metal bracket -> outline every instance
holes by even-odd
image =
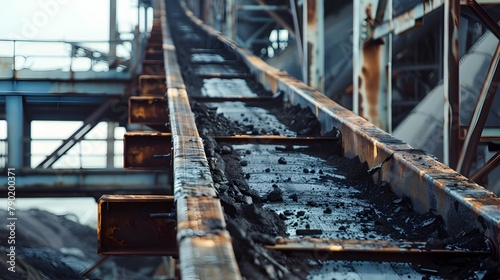
[[[155,214],[170,211],[174,208],[174,196],[148,195],[104,195],[99,199],[98,206],[98,255],[151,255],[178,256],[176,237],[176,230],[177,224],[175,220],[170,217],[156,217]]]
[[[147,96],[135,96],[129,98],[129,118],[128,122],[137,124],[154,125],[165,125],[165,123],[169,122],[169,117],[168,102],[165,98],[161,97]]]
[[[138,132],[127,132],[124,136],[124,168],[127,169],[152,170],[159,170],[170,169],[172,165],[171,157],[170,157],[172,146],[172,139],[170,133],[160,133]]]

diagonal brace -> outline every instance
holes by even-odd
[[[37,167],[46,169],[50,167],[65,154],[89,132],[95,127],[100,120],[103,114],[106,113],[115,99],[111,98],[104,103],[86,119],[81,127],[73,133],[70,137],[63,141],[63,143],[41,162]]]

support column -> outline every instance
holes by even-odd
[[[21,169],[23,166],[23,139],[24,121],[23,100],[23,96],[6,96],[6,110],[7,132],[8,157],[7,166],[8,168],[12,168]]]
[[[443,79],[444,91],[444,112],[443,135],[443,163],[453,168],[456,168],[459,150],[460,109],[459,105],[460,101],[459,60],[459,42],[460,10],[460,0],[445,0],[444,9],[444,50],[443,57],[444,75]]]
[[[117,0],[110,0],[110,5],[109,32],[109,38],[110,42],[109,49],[109,60],[108,62],[111,69],[111,65],[115,62],[116,58],[116,52],[117,42],[119,39],[117,27],[117,19],[116,15],[117,5]]]
[[[115,152],[114,146],[115,140],[114,135],[116,124],[115,122],[108,122],[107,125],[107,146],[106,167],[109,168],[114,168],[114,164]]]
[[[392,88],[391,84],[392,80],[392,34],[390,33],[380,38],[374,36],[374,30],[384,22],[389,22],[392,18],[392,0],[354,0],[353,45],[353,112],[363,117],[376,126],[389,132],[392,130]]]
[[[225,27],[224,34],[231,39],[235,41],[236,41],[237,37],[237,13],[236,0],[226,0],[226,12]]]
[[[303,3],[303,29],[304,33],[303,52],[303,81],[307,84],[320,91],[320,92],[324,92],[324,17],[324,0],[305,0]]]

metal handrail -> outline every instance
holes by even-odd
[[[16,78],[16,71],[27,69],[34,71],[42,71],[59,70],[72,72],[85,71],[96,71],[96,65],[106,65],[108,71],[111,69],[117,69],[121,71],[126,71],[136,65],[137,55],[138,48],[134,45],[138,43],[136,39],[128,40],[99,40],[77,41],[51,40],[16,40],[0,39],[0,44],[10,43],[10,56],[4,57],[12,59],[10,66],[4,62],[3,70],[12,71],[11,75],[3,78]],[[41,52],[34,48],[27,50],[18,50],[26,44],[36,44],[41,45],[46,44],[55,44],[62,45],[60,50]],[[38,69],[32,65],[26,66],[25,62],[29,60],[34,61],[41,59],[54,59],[54,64],[49,68]],[[112,42],[124,48],[126,53],[109,58],[107,48]],[[82,63],[77,60],[90,59],[90,65],[88,69],[79,69],[75,64]],[[96,44],[103,47],[104,50],[96,49]],[[18,58],[24,58],[21,62]]]

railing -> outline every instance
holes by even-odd
[[[114,147],[113,155],[111,155],[111,162],[109,162],[106,146],[110,140],[106,139],[98,139],[97,138],[81,140],[75,147],[66,154],[60,158],[53,168],[56,169],[60,168],[67,169],[81,169],[90,168],[94,169],[111,168],[119,168],[123,166],[123,139],[117,139],[111,140]],[[49,147],[56,147],[62,143],[63,139],[31,139],[31,147],[33,152],[30,155],[30,162],[24,164],[30,168],[35,168],[39,162],[47,157],[51,149],[40,149],[40,146]],[[0,170],[7,168],[8,148],[7,139],[0,139]]]
[[[133,73],[138,65],[138,60],[141,56],[140,53],[141,45],[138,39],[128,40],[106,41],[71,41],[49,40],[8,40],[0,39],[0,78],[9,79],[13,79],[17,78],[20,71],[45,71],[80,72],[86,71],[101,72],[113,71],[120,72],[129,72]],[[136,38],[141,38],[144,36],[136,36]]]

